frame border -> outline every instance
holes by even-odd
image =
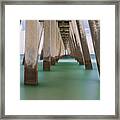
[[[64,1],[48,1],[44,0],[46,1],[2,1],[1,8],[2,6],[1,19],[1,77],[1,85],[0,83],[1,88],[0,93],[1,91],[0,97],[1,95],[0,102],[0,119],[116,119],[114,118],[119,119],[119,83],[119,47],[119,20],[120,14],[119,16],[120,6],[120,2],[119,0],[115,0],[103,1],[104,0],[98,1],[94,1],[88,0],[90,1],[84,0],[85,1],[81,0],[77,1],[72,0]],[[5,115],[5,5],[115,5],[115,115]]]

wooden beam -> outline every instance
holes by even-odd
[[[72,57],[76,58],[76,48],[74,43],[73,40],[72,32],[70,30],[70,32],[69,45],[71,49]]]
[[[44,28],[43,28],[43,22],[39,21],[39,44],[38,44],[38,54],[39,54],[40,44],[41,44],[41,39],[42,39],[42,36],[44,31]],[[43,59],[43,48],[41,50],[40,52],[41,54],[40,54],[40,60]],[[43,47],[43,46],[42,46]],[[39,56],[38,57],[39,57]]]
[[[61,29],[57,28],[58,32],[58,43],[57,41],[58,47],[57,45],[58,50],[58,54],[57,61],[61,58],[62,55],[63,57],[65,48],[64,45],[63,40],[61,35],[60,30]]]
[[[75,39],[77,47],[78,50],[80,54],[80,59],[79,57],[80,64],[84,65],[84,59],[82,50],[80,40],[78,31],[76,22],[77,21],[73,20],[71,22],[73,26],[73,28],[75,35]]]
[[[88,22],[89,24],[91,33],[93,44],[94,49],[96,57],[97,65],[99,73],[100,75],[100,25],[99,20],[89,20]]]
[[[38,82],[38,70],[37,61],[38,51],[39,35],[38,21],[36,20],[26,20],[25,38],[25,58],[24,73],[24,84],[36,85]]]
[[[58,62],[59,58],[60,46],[61,48],[60,43],[59,37],[61,37],[60,32],[58,27],[58,23],[57,21],[56,30],[56,54],[55,58],[56,64]]]
[[[85,68],[88,69],[92,69],[92,64],[89,51],[87,42],[85,33],[81,22],[80,24],[80,21],[76,20],[77,26],[77,27],[79,34],[81,45],[83,53],[84,60]]]
[[[45,20],[44,23],[44,37],[43,50],[43,70],[46,71],[50,71],[51,61],[51,52],[50,54],[51,49],[50,51],[51,46],[49,45],[51,45],[50,42],[51,38],[50,40],[51,36],[51,24],[50,20]]]
[[[58,26],[61,27],[69,27],[69,21],[62,20],[64,21],[58,21]]]
[[[75,29],[76,26],[73,24],[73,20],[72,22],[70,22],[71,29],[73,37],[74,45],[75,43],[76,54],[76,58],[80,65],[81,63],[83,66],[84,63],[82,53],[79,45],[77,39],[77,35]]]
[[[68,28],[66,27],[60,27],[60,31],[69,31],[69,26]]]
[[[56,29],[57,25],[56,20],[50,20],[51,24],[51,39],[50,37],[51,40],[50,45],[51,43],[50,47],[51,53],[51,65],[55,65],[55,64],[56,60],[55,62],[56,50],[56,34],[57,36],[56,31],[57,33]]]

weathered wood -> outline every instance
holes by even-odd
[[[56,64],[57,63],[59,59],[59,55],[60,43],[59,36],[60,32],[58,26],[58,22],[56,22],[56,49],[55,53],[56,51],[55,60]]]
[[[33,69],[32,66],[29,65],[29,67],[25,62],[24,69],[24,84],[27,85],[36,85],[38,82],[38,65],[36,64]]]
[[[38,21],[36,20],[26,20],[25,38],[25,58],[24,73],[24,84],[30,84],[34,85],[38,83],[38,73],[37,62],[38,50],[39,36],[39,32]]]
[[[72,27],[75,35],[73,36],[75,36],[75,40],[77,48],[77,50],[79,53],[79,60],[82,65],[84,64],[84,59],[82,50],[80,40],[78,31],[76,21],[74,20],[72,20],[71,23],[73,27]]]
[[[81,49],[78,42],[77,35],[77,30],[76,32],[75,27],[76,27],[73,21],[70,22],[71,28],[71,30],[73,35],[73,39],[75,46],[76,54],[75,52],[76,56],[76,59],[79,63],[83,65],[84,63],[82,54]]]
[[[47,60],[43,60],[43,71],[50,71],[51,62],[48,60],[50,58],[43,58]]]
[[[43,31],[43,22],[38,21],[40,22],[38,23],[39,33],[39,38],[38,49],[38,53],[39,51],[39,50],[41,39]],[[25,63],[25,55],[24,53],[23,62],[22,60],[22,65],[26,64]],[[39,53],[38,54],[39,56]],[[41,56],[41,55],[40,54],[40,56]]]
[[[50,44],[50,48],[51,52],[50,50],[51,54],[51,65],[55,65],[56,60],[55,62],[56,50],[56,38],[57,32],[56,34],[57,30],[56,29],[57,25],[56,20],[50,20],[51,24],[50,23],[51,29],[50,33],[51,32],[50,42],[51,40]]]
[[[98,20],[88,20],[90,28],[92,38],[94,50],[95,52],[97,64],[99,73],[100,75],[100,24]]]
[[[75,58],[76,58],[76,49],[75,45],[73,41],[73,35],[71,29],[70,30],[70,34],[69,41],[69,45],[71,52],[71,56]]]
[[[43,22],[40,22],[39,20],[39,37],[38,50],[38,54],[39,56],[39,52],[41,41],[42,36],[44,31],[43,26]],[[43,60],[42,56],[43,58],[43,49],[41,49],[40,54],[41,52],[40,57],[40,59],[41,61],[41,57]]]
[[[64,44],[65,50],[65,54],[66,56],[67,44],[68,46],[69,33],[69,21],[65,21],[63,20],[58,22],[58,26],[60,30],[61,36]]]
[[[81,46],[83,53],[84,60],[85,68],[88,69],[92,69],[92,64],[89,51],[87,42],[86,38],[82,24],[83,23],[79,23],[81,22],[77,20],[76,19],[77,27],[79,34],[81,45]]]
[[[68,44],[67,44],[67,51],[68,53],[67,54],[69,57],[71,53],[70,46],[69,46],[69,42],[68,42]],[[68,40],[69,41],[69,40]]]
[[[51,59],[51,52],[50,54],[51,50],[49,49],[51,48],[50,44],[51,46],[50,42],[51,38],[50,40],[51,36],[51,24],[50,20],[45,20],[44,23],[44,37],[43,50],[43,70],[46,71],[50,71]]]
[[[55,57],[55,61],[58,62],[58,60],[61,58],[61,56],[64,54],[64,44],[63,44],[62,36],[61,36],[60,29],[59,28],[58,25],[56,26],[56,56]],[[58,23],[57,23],[58,24]]]
[[[74,56],[75,50],[72,40],[72,34],[70,30],[69,41],[69,45],[71,53],[71,56],[74,57],[76,56]]]
[[[71,44],[71,40],[70,39],[72,38],[69,38],[69,44],[70,52],[70,56],[72,56],[73,58],[74,54],[73,49]]]
[[[74,32],[71,24],[70,25],[70,29],[71,27],[70,31],[71,35],[70,33],[71,38],[70,39],[72,43],[71,44],[73,51],[73,56],[75,59],[76,61],[77,59],[77,63],[78,61],[80,65],[79,55],[80,56],[78,51],[77,48],[75,40]]]
[[[61,47],[60,52],[60,56],[63,56],[64,54],[65,47],[63,41],[61,37],[60,36]]]
[[[63,38],[62,40],[62,35],[60,31],[59,25],[59,21],[58,23],[58,28],[57,26],[58,34],[58,38],[59,46],[57,48],[59,47],[58,54],[58,59],[62,57],[61,56],[65,55],[64,54],[65,47],[64,42]]]

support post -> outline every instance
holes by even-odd
[[[73,20],[70,24],[71,26],[71,32],[72,30],[74,44],[75,44],[76,51],[75,55],[76,53],[76,59],[79,63],[80,64],[84,65],[82,64],[84,64],[82,52],[80,47],[79,42],[77,35],[77,32],[75,28],[76,28],[76,25]]]
[[[85,32],[84,34],[84,30],[82,25],[83,24],[79,22],[81,21],[76,20],[77,27],[79,34],[81,45],[83,53],[84,60],[85,68],[88,69],[92,69],[92,64],[89,51],[87,42]]]
[[[51,43],[50,47],[51,45],[51,65],[55,65],[56,60],[55,62],[56,50],[56,31],[57,33],[56,29],[57,25],[56,20],[50,20],[51,24],[51,39],[50,37],[51,40],[50,45]]]
[[[26,20],[25,39],[25,58],[24,73],[24,84],[36,85],[38,82],[38,68],[37,61],[38,51],[39,35],[38,21],[36,20]]]
[[[50,44],[51,30],[51,24],[50,20],[45,20],[44,23],[44,37],[43,50],[43,71],[50,71],[51,61],[51,53],[50,55],[51,48]]]
[[[55,62],[58,63],[59,57],[60,47],[61,49],[60,42],[59,38],[60,36],[60,32],[58,26],[58,21],[56,24],[56,49]]]
[[[88,23],[89,21],[89,25],[91,33],[93,44],[94,49],[96,57],[97,64],[99,73],[100,75],[100,24],[98,20],[89,20]]]

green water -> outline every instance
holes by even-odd
[[[100,82],[98,74],[98,72],[95,66],[97,64],[93,64],[94,67],[93,70],[86,70],[84,69],[84,65],[80,65],[76,62],[66,62],[63,61],[59,62],[55,65],[51,67],[51,71],[44,72],[42,69],[42,63],[39,63],[38,68],[38,86],[24,85],[24,67],[22,64],[20,67],[20,99],[23,100],[99,100],[100,98]]]

